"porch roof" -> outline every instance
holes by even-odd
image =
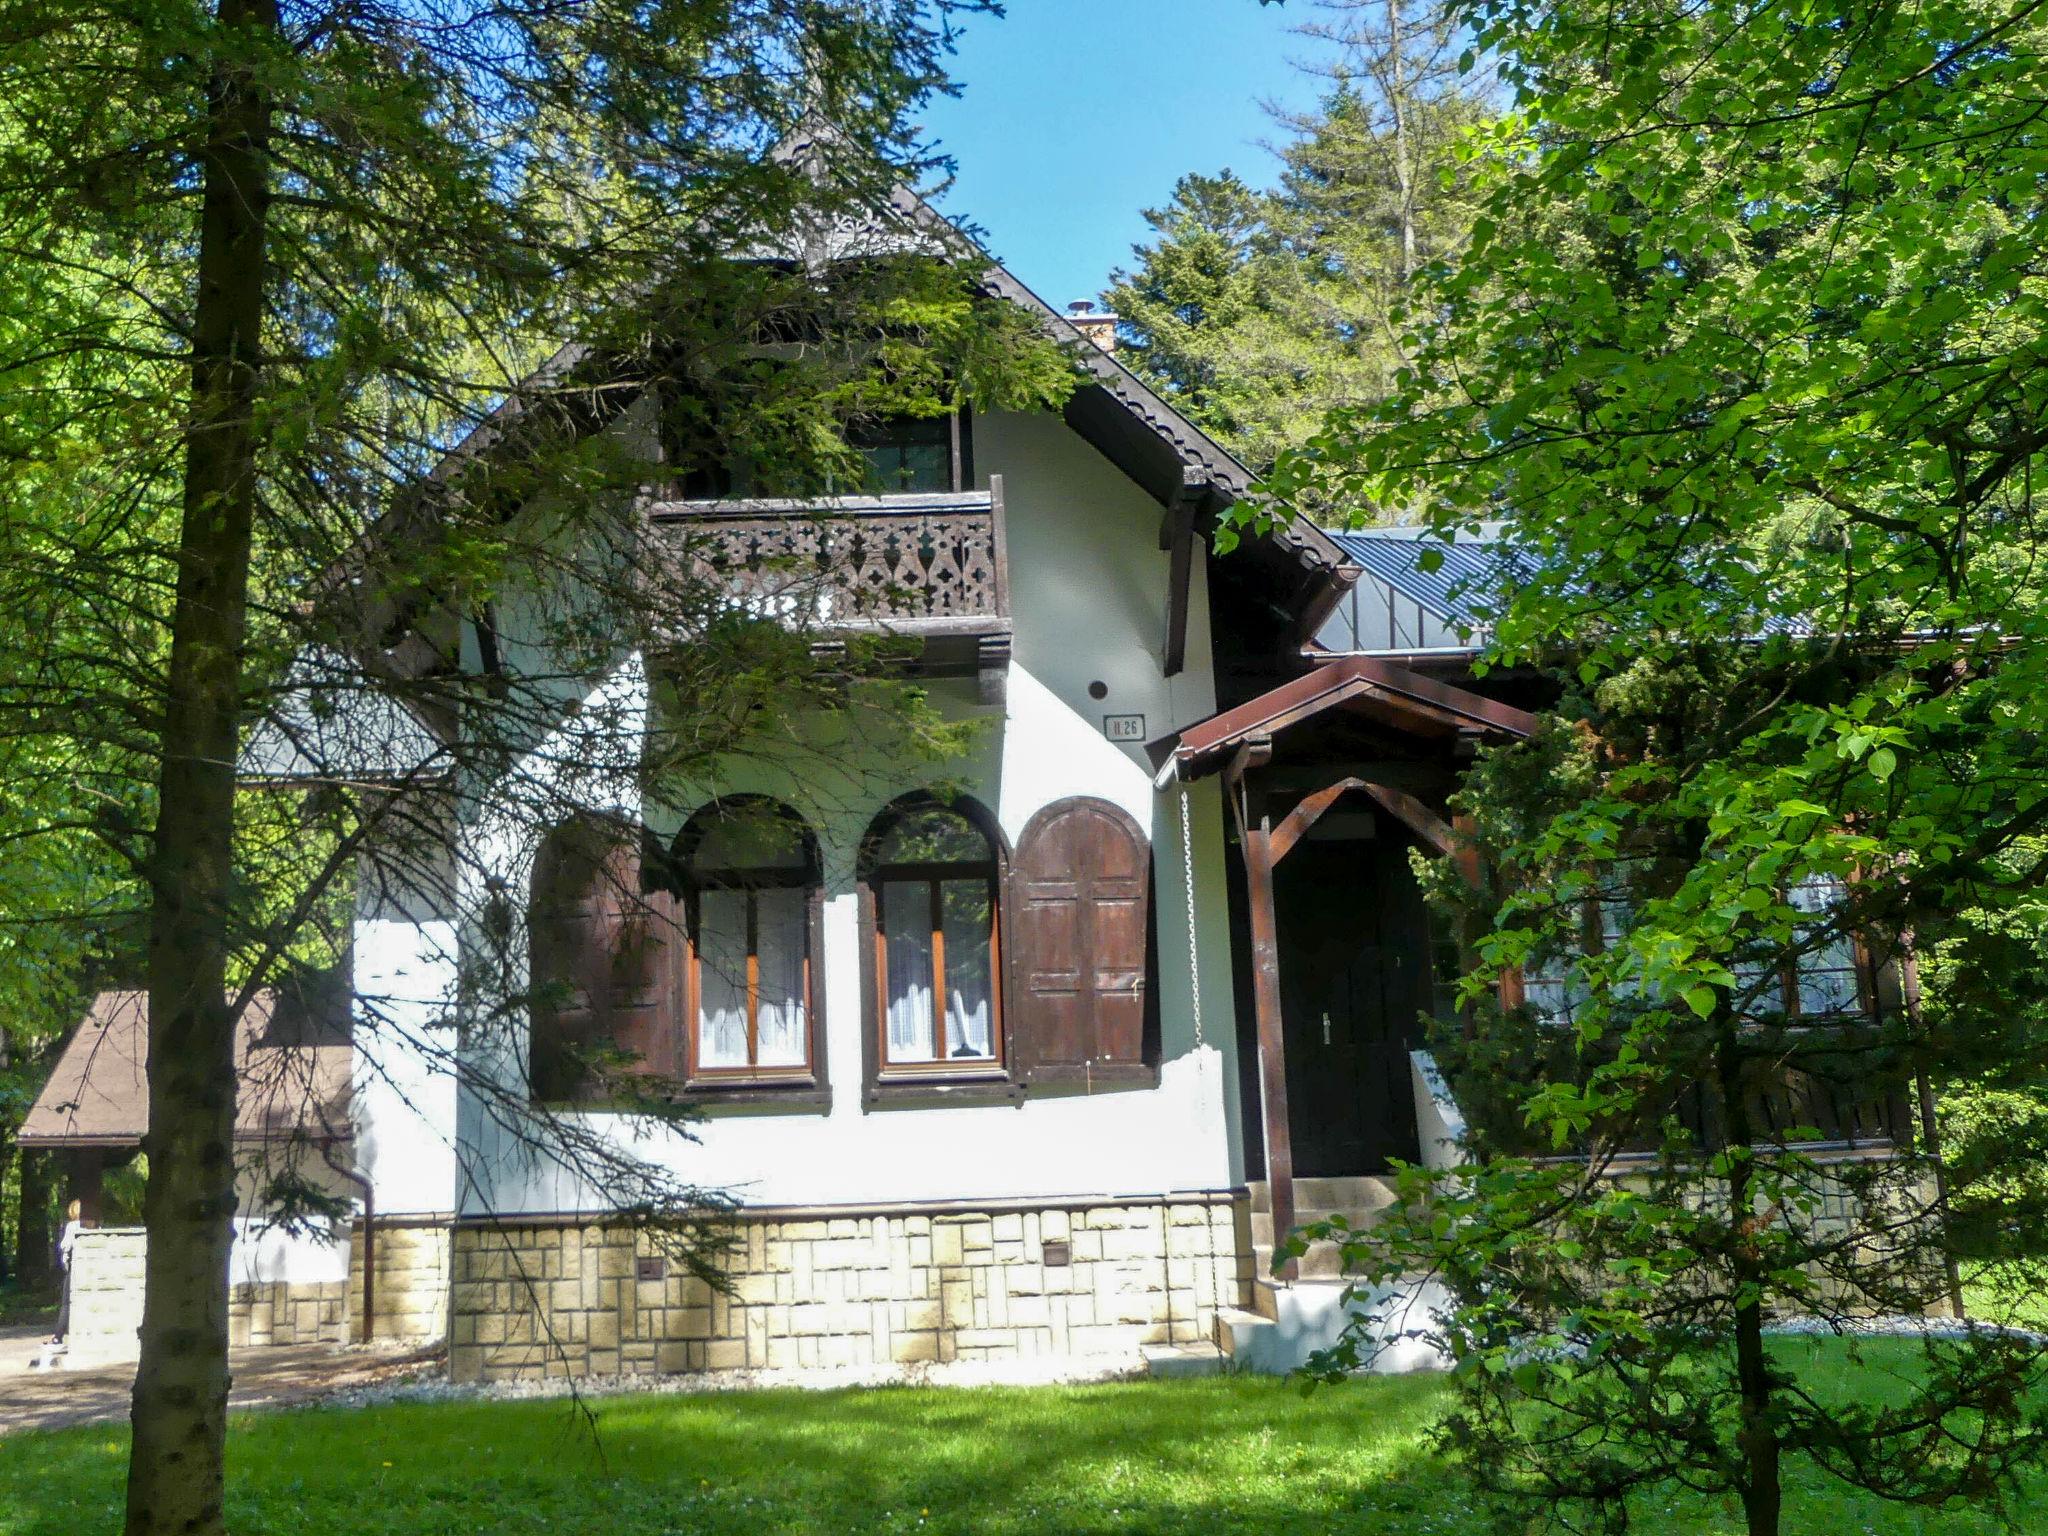
[[[1217,770],[1246,742],[1272,736],[1332,710],[1357,712],[1418,736],[1444,738],[1473,734],[1520,738],[1534,733],[1538,719],[1533,714],[1382,658],[1355,655],[1337,658],[1298,678],[1188,728],[1159,744],[1159,761],[1175,763],[1182,778],[1196,778]]]
[[[345,1017],[293,990],[262,990],[252,997],[238,1025],[235,1054],[238,1083],[236,1133],[240,1140],[346,1139],[350,1133],[351,1050]],[[148,998],[141,990],[112,990],[99,993],[67,1044],[16,1135],[20,1146],[49,1148],[123,1148],[139,1146],[148,1128]]]

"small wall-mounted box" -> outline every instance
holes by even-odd
[[[661,1281],[665,1279],[666,1261],[662,1256],[643,1256],[636,1259],[635,1272],[637,1281]]]
[[[1047,1267],[1070,1267],[1072,1260],[1071,1243],[1064,1240],[1046,1241],[1042,1246],[1043,1263]]]

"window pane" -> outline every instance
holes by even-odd
[[[936,1059],[933,1023],[931,891],[927,882],[888,881],[881,890],[887,1007],[886,1027],[887,1055],[890,1062],[920,1062]]]
[[[804,1065],[808,1057],[803,972],[807,914],[806,892],[795,887],[760,891],[755,897],[758,965],[757,1064],[764,1067]]]
[[[1582,982],[1562,969],[1569,961],[1561,960],[1553,963],[1561,968],[1554,973],[1524,976],[1524,1002],[1543,1021],[1552,1025],[1567,1026],[1573,1022],[1579,1006],[1585,1001],[1586,991]]]
[[[747,1066],[746,1014],[746,894],[737,890],[712,889],[701,893],[697,950],[700,1009],[697,1063],[701,1069]]]
[[[993,857],[986,837],[967,817],[954,810],[935,806],[911,810],[894,821],[876,848],[876,857],[885,864],[987,863]]]
[[[1854,943],[1848,935],[1838,933],[1828,936],[1815,948],[1799,955],[1796,964],[1799,1012],[1805,1017],[1858,1012],[1861,1005],[1856,973]],[[1830,879],[1817,876],[1794,887],[1788,892],[1790,904],[1798,911],[1826,918],[1838,911],[1846,896],[1840,883]],[[1811,937],[1821,925],[1815,924],[1800,927],[1801,940]]]
[[[941,887],[941,908],[946,960],[947,1050],[948,1057],[989,1059],[993,1056],[993,998],[991,956],[992,911],[990,883],[981,879],[944,882]]]
[[[690,866],[693,872],[729,872],[755,869],[783,871],[804,869],[808,861],[801,833],[787,818],[768,811],[741,809],[709,821],[691,853]]]

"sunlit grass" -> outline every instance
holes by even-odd
[[[1046,1533],[1336,1533],[1340,1536],[1480,1536],[1488,1529],[1473,1491],[1428,1445],[1443,1383],[1431,1377],[1368,1381],[1307,1395],[1284,1381],[1241,1379],[1032,1389],[900,1389],[615,1398],[595,1403],[596,1433],[567,1401],[459,1402],[265,1413],[236,1419],[231,1444],[230,1527],[240,1533],[366,1536],[370,1533],[551,1533],[556,1536],[639,1536],[643,1533],[919,1532],[1006,1536]],[[108,1427],[19,1436],[0,1444],[0,1536],[60,1536],[117,1529],[126,1432]],[[1796,1536],[1971,1536],[2008,1528],[1980,1513],[1896,1509],[1849,1495],[1802,1471],[1793,1490],[1787,1529]],[[1734,1510],[1676,1492],[1641,1506],[1637,1529],[1682,1536],[1737,1532]],[[1835,1343],[1788,1344],[1832,1390],[1856,1390],[1859,1377],[1889,1375],[1881,1345],[1867,1367],[1846,1366]],[[2048,1535],[2047,1499],[2024,1502],[2021,1530]]]

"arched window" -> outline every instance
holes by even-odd
[[[688,1075],[692,1081],[813,1080],[817,1053],[817,922],[821,883],[816,843],[799,816],[764,796],[732,796],[703,807],[686,825],[676,845],[689,940],[685,986],[684,1031]]]
[[[919,796],[896,802],[877,819],[864,848],[863,873],[871,909],[877,1063],[881,1073],[1001,1072],[1004,1053],[1000,977],[1000,846],[977,806]]]
[[[673,903],[642,876],[654,860],[643,858],[643,835],[638,828],[605,816],[577,816],[549,832],[536,853],[528,913],[530,1062],[532,1088],[537,1099],[555,1100],[601,1094],[608,1073],[668,1077],[675,1068],[665,960],[673,927]]]

